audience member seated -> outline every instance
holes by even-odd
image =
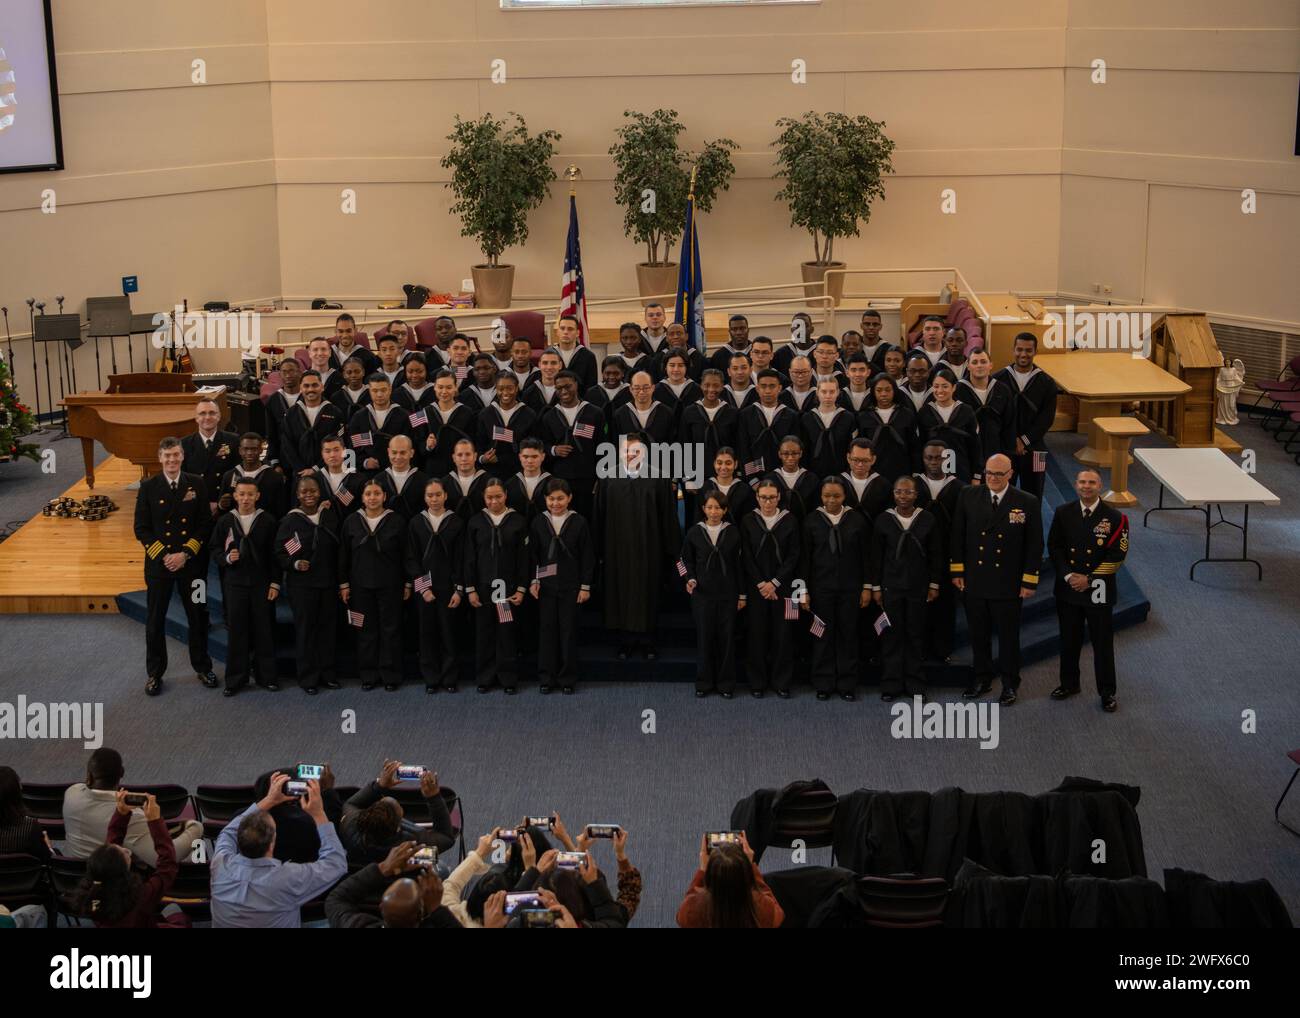
[[[291,800],[283,791],[289,775],[278,773],[272,777],[267,795],[232,820],[218,836],[211,863],[211,907],[213,927],[259,927],[298,928],[301,924],[300,908],[334,885],[347,872],[346,856],[334,825],[325,814],[319,782],[309,779],[300,809],[316,824],[320,848],[315,863],[281,862],[274,854],[278,828],[272,811]]]
[[[173,902],[160,910],[161,901],[175,881],[179,868],[173,844],[154,795],[147,795],[142,813],[152,840],[156,863],[153,873],[143,880],[132,869],[132,853],[123,844],[136,811],[125,801],[128,791],[120,789],[116,792],[113,816],[107,828],[107,840],[90,854],[82,881],[71,897],[71,905],[77,914],[91,919],[98,928],[189,928],[190,918]]]
[[[317,824],[305,811],[297,798],[285,796],[271,812],[277,831],[274,858],[282,862],[309,863],[317,860],[320,846]],[[341,824],[343,811],[341,802],[334,789],[335,777],[330,767],[326,764],[320,782],[322,807],[328,820],[338,828]],[[254,794],[259,799],[266,799],[275,775],[285,775],[292,779],[297,770],[293,766],[266,772],[254,781]]]
[[[21,783],[15,770],[7,766],[0,766],[0,854],[28,854],[44,860],[52,854],[48,838],[35,818],[28,815],[23,803]]]
[[[444,885],[435,867],[413,863],[412,858],[422,844],[412,839],[393,846],[382,861],[370,864],[337,885],[326,900],[325,909],[331,926],[337,928],[463,928],[455,916],[443,903]],[[378,915],[374,910],[378,900]]]
[[[710,850],[707,836],[702,837],[698,870],[677,913],[677,924],[683,928],[777,928],[783,923],[784,913],[753,859],[753,852],[742,832],[739,845],[722,845]]]
[[[446,804],[441,795],[437,773],[426,770],[420,778],[420,790],[425,802],[431,827],[423,827],[407,818],[400,803],[387,793],[397,785],[399,761],[386,760],[378,778],[352,796],[344,805],[339,831],[351,864],[362,864],[382,861],[396,845],[409,840],[436,847],[441,854],[454,844],[454,832]]]
[[[66,832],[63,852],[67,857],[86,860],[104,843],[105,835],[117,809],[117,793],[125,772],[121,756],[117,751],[101,747],[92,754],[88,763],[86,782],[71,785],[66,791],[63,806],[63,819]],[[129,822],[122,844],[139,862],[150,867],[157,867],[158,859],[147,821],[140,811],[136,810]],[[203,825],[194,819],[182,821],[172,839],[176,858],[187,859],[195,841],[202,837]]]

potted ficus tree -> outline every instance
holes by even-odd
[[[895,143],[882,132],[885,124],[864,116],[851,117],[837,112],[821,114],[809,111],[799,118],[780,118],[775,125],[782,131],[773,144],[777,147],[778,178],[786,182],[775,197],[788,203],[792,225],[810,231],[814,242],[814,260],[800,264],[807,297],[821,296],[827,270],[845,267],[845,262],[834,260],[834,239],[859,235],[859,224],[869,222],[873,200],[885,198],[883,177],[893,171],[890,159]],[[836,305],[842,299],[844,275],[832,276],[827,284]]]
[[[646,261],[636,264],[638,285],[642,298],[674,291],[677,283],[677,264],[670,260],[683,227],[692,167],[696,172],[694,195],[697,212],[709,212],[719,191],[727,190],[735,170],[729,152],[739,146],[725,138],[705,142],[699,151],[682,150],[678,139],[685,129],[675,110],[657,109],[649,114],[625,110],[626,123],[615,131],[618,141],[608,150],[615,163],[615,200],[623,208],[625,235],[645,246]]]
[[[440,164],[453,172],[447,185],[456,197],[450,211],[461,218],[461,235],[474,237],[483,252],[485,263],[472,266],[477,306],[502,309],[510,306],[515,266],[498,261],[506,248],[526,242],[528,235],[528,213],[542,204],[556,175],[549,163],[561,134],[549,130],[531,136],[521,115],[511,113],[514,123],[485,114],[481,119],[464,121],[457,115],[452,133],[447,136],[452,145]]]

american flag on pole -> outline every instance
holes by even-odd
[[[510,603],[504,600],[497,602],[497,607],[498,621],[501,623],[508,623],[513,621],[513,617]]]
[[[431,574],[427,573],[415,578],[413,585],[414,593],[420,594],[431,589]]]
[[[784,598],[784,620],[797,620],[799,617],[799,602],[793,598]]]
[[[413,427],[428,426],[427,414],[423,408],[410,415],[409,419],[410,423]]]
[[[588,423],[575,423],[572,431],[574,438],[594,439],[595,432],[593,424]]]
[[[682,324],[686,327],[690,346],[704,354],[706,343],[698,235],[694,215],[694,197],[695,171],[692,169],[691,188],[688,196],[679,263],[679,273],[674,322]]]
[[[360,628],[364,626],[364,615],[360,612],[352,610],[348,610],[347,616],[349,624],[355,627]]]
[[[585,289],[580,250],[578,217],[576,207],[576,193],[571,189],[569,225],[562,278],[562,289],[558,312],[559,318],[570,314],[577,319],[580,331],[580,341],[583,346],[589,345],[589,333]]]
[[[882,612],[875,622],[874,627],[876,634],[881,635],[884,629],[888,628],[892,625],[886,613]]]
[[[492,430],[492,442],[499,442],[514,443],[514,434],[512,429],[498,426],[494,426]]]
[[[295,555],[302,550],[302,545],[298,537],[295,532],[284,544],[286,552],[291,555]]]
[[[823,636],[826,627],[824,621],[814,614],[812,623],[809,632],[815,637],[819,638]]]
[[[352,443],[354,448],[368,447],[373,445],[373,439],[371,433],[367,432],[357,433],[352,436]]]

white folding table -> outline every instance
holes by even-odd
[[[1161,484],[1159,504],[1145,513],[1143,523],[1153,512],[1193,510],[1204,513],[1206,526],[1206,555],[1192,565],[1189,576],[1193,581],[1196,566],[1204,562],[1249,562],[1257,566],[1258,579],[1262,579],[1262,563],[1247,557],[1249,510],[1252,505],[1279,505],[1281,500],[1217,448],[1149,448],[1134,450],[1133,454]],[[1240,557],[1211,557],[1210,542],[1213,529],[1222,525],[1242,531],[1242,548]],[[1222,508],[1224,504],[1244,506],[1243,524],[1225,520]],[[1185,505],[1164,507],[1162,500],[1166,489]],[[1219,519],[1211,523],[1211,507],[1217,507]]]

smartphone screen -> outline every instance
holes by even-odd
[[[414,765],[400,765],[397,770],[397,776],[399,781],[419,781],[425,771],[424,766]]]
[[[324,770],[324,765],[300,764],[297,769],[297,777],[302,780],[318,780],[323,776]]]
[[[529,909],[535,909],[543,907],[539,893],[534,892],[507,892],[506,898],[505,913],[510,916],[518,909],[522,908]]]

